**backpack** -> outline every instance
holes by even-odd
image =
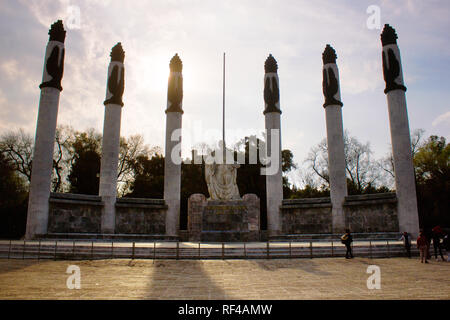
[[[345,234],[341,236],[341,243],[344,244],[347,242],[348,238],[348,234]]]

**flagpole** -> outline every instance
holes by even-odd
[[[225,51],[223,54],[223,133],[222,131],[223,137],[223,159],[225,163],[226,148],[225,139]]]

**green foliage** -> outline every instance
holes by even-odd
[[[164,179],[164,157],[160,154],[155,154],[150,158],[146,155],[138,156],[132,168],[134,172],[134,180],[131,184],[130,188],[131,192],[125,195],[126,197],[145,198],[163,199]]]
[[[291,193],[289,198],[292,199],[313,198],[324,197],[328,197],[330,196],[330,192],[328,188],[317,188],[308,184],[303,188],[301,190],[294,186]]]
[[[438,225],[450,227],[450,202],[449,198],[450,190],[450,146],[444,137],[430,136],[430,138],[419,148],[414,157],[414,162],[416,171],[416,175],[418,202],[419,215],[421,227],[426,228],[430,228]]]
[[[75,138],[71,145],[71,148],[73,156],[70,171],[68,178],[70,185],[69,191],[73,193],[94,195],[98,195],[99,187],[100,165],[100,145],[101,137],[93,131],[90,132],[76,133]]]
[[[3,153],[0,153],[0,222],[0,238],[16,239],[21,237],[25,234],[25,230],[27,211],[27,202],[28,194],[24,182],[17,172],[15,167],[10,160],[7,159]]]

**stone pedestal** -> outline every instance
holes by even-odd
[[[247,194],[243,196],[242,200],[207,200],[205,196],[201,194],[193,194],[188,201],[188,221],[189,241],[219,242],[246,241],[259,241],[260,217],[260,200],[255,194]]]

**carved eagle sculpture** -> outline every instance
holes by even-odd
[[[183,98],[183,81],[182,77],[172,77],[169,82],[168,89],[168,100],[171,104],[168,110],[169,111],[177,112],[181,112],[182,111],[181,107],[181,103]]]
[[[279,101],[279,90],[278,86],[277,81],[275,78],[271,77],[267,77],[265,82],[264,93],[264,99],[267,105],[266,112],[271,112],[275,111],[279,112],[279,110],[276,105]]]
[[[46,71],[52,78],[51,80],[44,82],[40,85],[40,88],[47,87],[53,87],[62,90],[61,81],[63,76],[64,66],[64,61],[65,49],[62,49],[61,55],[61,59],[59,59],[60,52],[60,48],[58,46],[54,46],[50,55],[46,63]]]
[[[385,93],[389,92],[389,91],[398,89],[407,90],[405,86],[401,84],[398,84],[395,80],[399,77],[400,73],[400,64],[396,57],[396,56],[393,50],[389,48],[387,51],[387,60],[384,50],[382,54],[383,69],[383,73],[384,79],[386,83]]]
[[[124,72],[123,67],[121,71],[119,67],[120,66],[115,65],[112,70],[111,74],[108,79],[108,90],[112,95],[112,97],[106,100],[105,100],[104,104],[115,104],[123,106],[124,105],[122,99],[123,94],[124,90]],[[119,77],[119,71],[120,73],[120,80]]]
[[[323,92],[325,99],[324,107],[328,106],[329,105],[338,105],[343,106],[342,102],[336,99],[335,100],[335,96],[338,92],[339,86],[338,81],[332,68],[324,68],[323,71]]]

